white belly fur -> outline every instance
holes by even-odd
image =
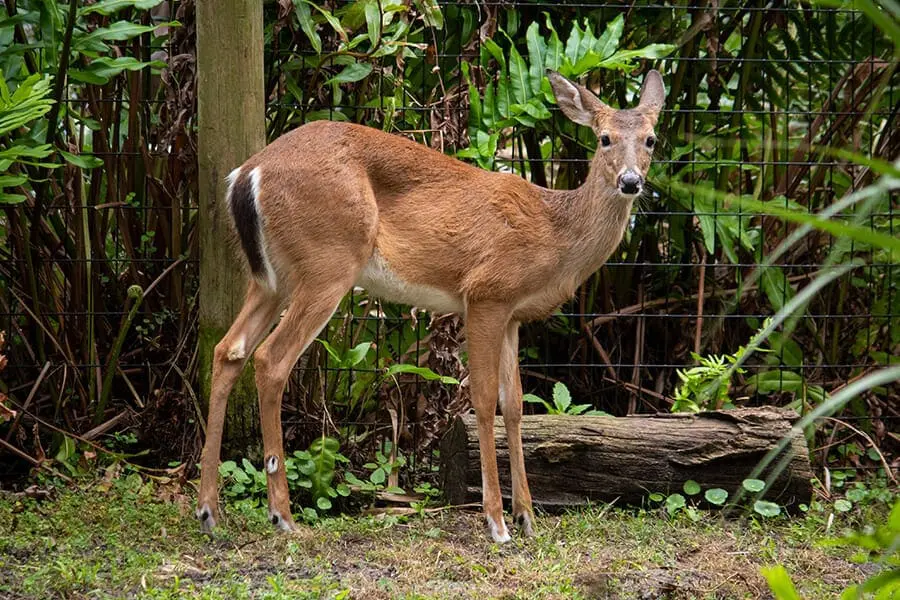
[[[410,283],[402,279],[390,267],[382,255],[376,250],[360,274],[355,284],[365,289],[378,298],[388,301],[426,309],[433,312],[440,313],[463,312],[464,308],[462,299],[437,288],[430,286]]]

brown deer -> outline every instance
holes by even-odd
[[[280,411],[284,386],[293,365],[327,323],[346,292],[355,284],[386,300],[463,315],[466,327],[472,400],[477,418],[483,486],[483,509],[492,538],[498,543],[510,540],[503,514],[493,431],[498,399],[508,438],[512,480],[512,513],[526,534],[532,535],[533,512],[521,445],[522,392],[517,359],[519,323],[546,317],[604,262],[621,241],[635,199],[642,191],[656,138],[653,131],[666,96],[660,73],[650,70],[645,79],[636,109],[612,110],[588,90],[551,71],[547,74],[559,105],[568,119],[592,128],[600,140],[586,182],[577,190],[561,191],[540,188],[515,175],[481,170],[401,137],[354,124],[320,121],[309,123],[277,139],[230,174],[226,201],[252,275],[243,307],[229,331],[215,348],[207,436],[203,452],[197,515],[204,530],[210,532],[217,519],[217,473],[227,397],[250,354],[254,355],[268,485],[269,517],[281,530],[294,530],[285,471]],[[279,324],[267,334],[283,310]]]

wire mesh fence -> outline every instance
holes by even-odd
[[[267,125],[269,139],[314,119],[349,120],[393,132],[488,168],[515,173],[536,184],[569,189],[583,182],[596,142],[592,134],[560,116],[542,74],[548,65],[586,84],[613,107],[633,105],[643,72],[652,67],[663,72],[668,92],[649,184],[617,251],[556,314],[522,328],[520,357],[525,391],[550,399],[555,381],[565,382],[575,400],[615,415],[670,409],[680,370],[697,364],[698,356],[735,354],[773,312],[783,307],[817,273],[834,247],[863,263],[817,296],[799,315],[793,335],[776,335],[731,386],[736,403],[811,404],[877,365],[896,363],[900,343],[898,269],[890,255],[856,242],[813,233],[781,255],[750,286],[743,283],[795,229],[777,217],[779,207],[818,212],[873,180],[878,169],[851,160],[850,153],[892,161],[898,156],[898,90],[891,44],[860,11],[780,3],[732,6],[565,2],[381,2],[273,3],[265,5]],[[149,29],[115,48],[141,62],[161,61],[156,70],[124,71],[101,81],[90,78],[89,61],[76,63],[82,78],[69,76],[62,130],[68,147],[96,156],[97,166],[68,163],[25,208],[8,208],[0,219],[6,238],[0,282],[0,329],[9,332],[9,392],[24,400],[40,378],[46,384],[33,400],[39,414],[63,420],[91,414],[105,390],[114,401],[138,407],[175,389],[194,395],[197,265],[193,1],[169,2],[134,17]],[[320,413],[320,400],[328,399],[338,423],[386,421],[385,406],[407,423],[439,423],[460,404],[456,393],[416,378],[384,378],[385,365],[400,361],[417,363],[454,377],[462,375],[460,321],[445,318],[429,328],[429,316],[376,301],[359,290],[348,296],[324,335],[339,356],[366,342],[373,346],[350,370],[338,369],[318,343],[302,358],[288,388],[286,410],[298,428]],[[873,230],[895,235],[895,194],[865,218]],[[128,287],[143,287],[144,299],[130,325]],[[878,418],[897,418],[892,402],[866,398],[859,401],[878,404]],[[106,23],[97,15],[86,15],[85,33]],[[764,202],[772,211],[744,208],[744,202]],[[118,333],[124,337],[121,353],[111,359]],[[873,418],[860,407],[855,416]]]

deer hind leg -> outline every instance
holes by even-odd
[[[501,305],[476,304],[466,307],[466,335],[468,346],[472,401],[476,414],[481,464],[484,514],[494,541],[500,543],[507,542],[510,538],[503,516],[502,501],[499,482],[494,434],[494,426],[499,386],[500,351],[505,335],[505,327],[509,317],[507,308]]]
[[[518,361],[518,334],[519,322],[511,321],[507,326],[500,358],[499,398],[505,426],[509,451],[512,485],[512,510],[514,520],[528,536],[534,535],[532,502],[525,469],[520,427],[522,412],[522,392]]]
[[[209,408],[207,423],[207,433],[201,460],[201,480],[196,515],[204,532],[211,533],[218,517],[218,495],[217,486],[218,468],[226,408],[229,394],[254,348],[265,335],[274,321],[280,304],[280,298],[259,285],[255,279],[251,279],[244,304],[233,324],[214,350]]]
[[[342,279],[337,282],[304,281],[293,294],[291,302],[280,322],[269,336],[259,347],[254,355],[264,449],[264,466],[267,474],[269,517],[273,525],[284,531],[293,531],[297,528],[291,516],[289,493],[285,469],[281,417],[281,406],[284,387],[290,372],[297,360],[327,323],[339,304],[342,297],[353,283],[353,278]]]

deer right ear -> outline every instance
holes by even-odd
[[[606,105],[602,102],[591,92],[582,86],[572,82],[555,71],[548,70],[547,75],[559,106],[567,117],[574,122],[586,126],[592,126],[595,114],[606,109]]]

